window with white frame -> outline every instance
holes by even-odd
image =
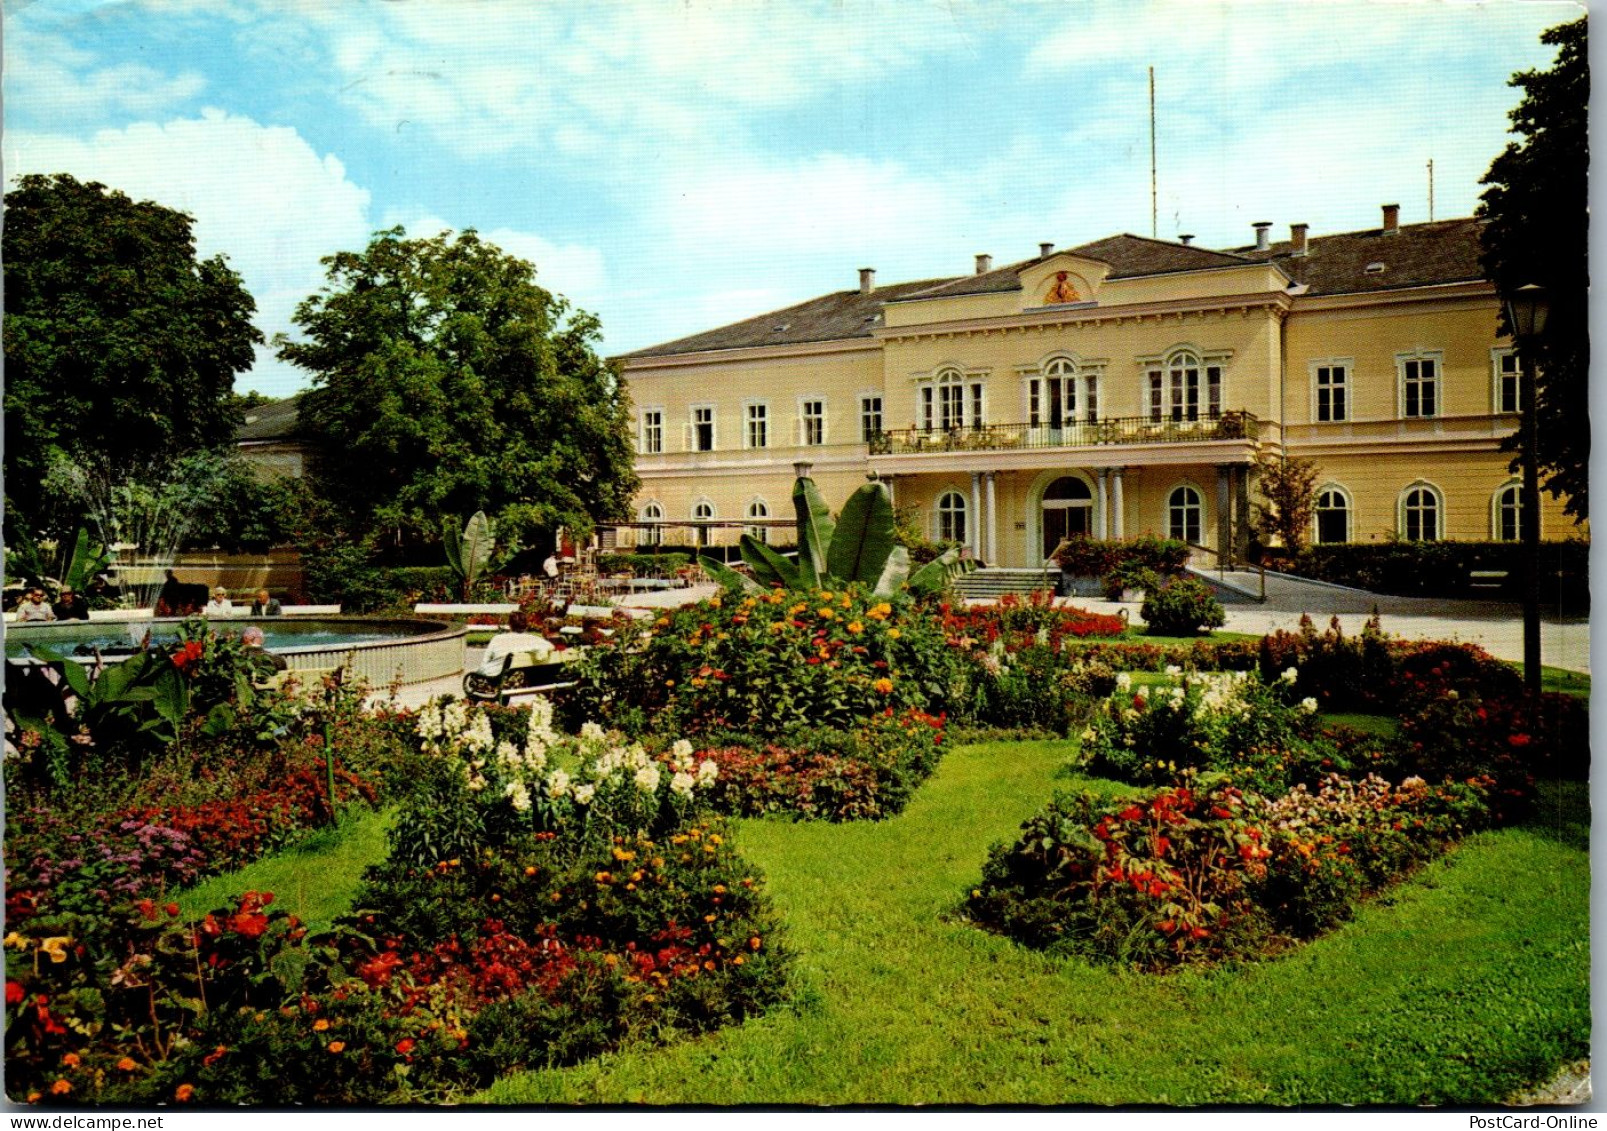
[[[751,449],[760,449],[768,447],[768,405],[764,403],[750,403],[746,405],[745,434],[746,446]]]
[[[951,431],[966,427],[981,428],[985,419],[985,384],[956,369],[941,370],[931,381],[923,381],[918,388],[919,427],[926,431]]]
[[[1351,506],[1348,494],[1343,488],[1336,485],[1329,485],[1320,489],[1316,497],[1314,512],[1314,541],[1319,544],[1335,544],[1350,542]]]
[[[642,454],[661,454],[663,450],[663,422],[664,414],[661,409],[649,409],[642,412],[641,417],[640,450]]]
[[[1040,375],[1028,377],[1027,386],[1029,427],[1059,428],[1068,423],[1080,421],[1096,421],[1098,417],[1098,371],[1080,372],[1076,363],[1067,358],[1055,358],[1045,364]]]
[[[1432,541],[1441,538],[1443,504],[1438,490],[1428,484],[1414,484],[1403,493],[1401,499],[1401,537],[1408,541]]]
[[[939,541],[965,543],[967,538],[967,505],[965,497],[961,492],[951,490],[944,493],[938,498],[936,506],[937,527],[936,534]]]
[[[664,518],[664,510],[661,504],[657,502],[648,502],[641,510],[641,521],[649,523],[654,523]],[[657,545],[663,542],[663,527],[656,525],[649,525],[642,531],[643,545]]]
[[[691,450],[699,452],[713,451],[715,447],[715,408],[709,405],[692,406],[691,413]]]
[[[1201,494],[1197,488],[1186,484],[1173,489],[1168,496],[1167,509],[1167,537],[1195,545],[1202,545],[1204,507]]]
[[[871,443],[883,430],[883,409],[881,395],[861,395],[860,403],[861,442]]]
[[[748,519],[768,519],[770,514],[767,503],[761,499],[755,499],[748,504],[747,515]],[[747,532],[756,540],[763,543],[768,541],[768,525],[758,524],[748,527]]]
[[[1440,415],[1440,398],[1439,394],[1441,359],[1438,353],[1399,354],[1397,361],[1399,374],[1402,417],[1410,418],[1430,418]]]
[[[711,543],[711,528],[707,524],[715,518],[715,508],[711,502],[704,500],[696,503],[693,509],[692,515],[695,525],[695,535],[696,545],[700,547],[708,547]]]
[[[1516,414],[1521,411],[1520,390],[1521,370],[1516,349],[1506,348],[1492,351],[1494,411],[1503,414]]]
[[[1148,367],[1147,375],[1150,422],[1180,422],[1220,418],[1222,408],[1223,366],[1217,362],[1203,362],[1200,356],[1192,350],[1176,350],[1162,362]]]
[[[825,444],[826,430],[826,401],[821,398],[809,398],[799,401],[800,441],[804,446],[816,446]]]
[[[1334,361],[1317,364],[1313,368],[1315,408],[1314,419],[1319,422],[1338,422],[1350,420],[1349,387],[1350,366],[1348,362]]]
[[[1500,541],[1520,541],[1522,531],[1521,516],[1522,498],[1521,485],[1516,481],[1503,485],[1496,493],[1493,500],[1493,536]]]

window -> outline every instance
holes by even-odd
[[[1350,502],[1347,494],[1342,488],[1335,486],[1326,486],[1317,493],[1314,516],[1315,528],[1315,541],[1320,545],[1350,542]]]
[[[1203,364],[1197,354],[1190,350],[1178,350],[1161,365],[1151,367],[1148,372],[1150,418],[1153,423],[1195,421],[1201,419],[1217,419],[1221,416],[1223,368],[1220,364]]]
[[[700,452],[713,451],[715,446],[715,409],[711,406],[695,406],[692,410],[692,450]]]
[[[861,442],[871,443],[882,431],[882,397],[867,395],[860,398],[861,421]]]
[[[1333,363],[1316,366],[1314,371],[1316,401],[1315,419],[1320,422],[1336,422],[1348,420],[1348,383],[1349,369],[1346,364]]]
[[[1044,365],[1042,376],[1028,379],[1028,424],[1033,427],[1046,426],[1054,430],[1074,421],[1094,421],[1098,419],[1098,374],[1094,373],[1079,375],[1076,364],[1069,359],[1056,357]]]
[[[1513,481],[1499,489],[1494,498],[1494,536],[1498,541],[1519,541],[1522,533],[1521,516],[1521,488],[1519,483]]]
[[[747,509],[747,518],[752,519],[766,519],[770,516],[767,504],[763,499],[757,499],[750,502]],[[749,527],[747,531],[754,539],[762,543],[768,542],[768,525],[755,525]]]
[[[643,454],[661,454],[663,450],[663,411],[654,409],[644,411],[641,420],[641,430],[640,449]]]
[[[664,511],[662,505],[656,502],[649,502],[643,508],[641,514],[641,520],[645,522],[654,522],[664,517]],[[663,528],[653,524],[645,529],[642,536],[644,545],[657,545],[663,542]]]
[[[768,447],[768,404],[755,403],[746,405],[746,446],[752,450]]]
[[[937,538],[941,541],[965,544],[967,537],[967,507],[964,495],[956,491],[948,491],[939,497],[936,508],[937,518]]]
[[[825,444],[826,424],[825,401],[820,399],[811,399],[800,402],[800,413],[802,428],[801,443],[807,446],[816,446]]]
[[[1521,372],[1517,352],[1511,349],[1499,349],[1492,352],[1494,375],[1494,404],[1496,413],[1515,414],[1521,412],[1520,389]]]
[[[940,376],[937,388],[939,416],[937,428],[946,431],[962,427],[964,422],[964,398],[965,390],[961,375],[957,372],[951,371]]]
[[[1441,503],[1437,489],[1427,485],[1415,485],[1407,489],[1402,498],[1402,513],[1401,532],[1404,539],[1410,541],[1431,541],[1440,538]]]
[[[707,523],[715,518],[715,513],[713,504],[705,500],[697,503],[693,510],[693,519],[696,524],[695,529],[696,544],[700,547],[706,547],[710,545],[711,530]]]
[[[1439,359],[1437,355],[1402,355],[1398,360],[1400,371],[1402,415],[1408,418],[1429,418],[1439,415],[1438,381],[1439,371]]]
[[[950,431],[966,427],[981,428],[985,420],[985,384],[981,381],[967,381],[965,375],[956,369],[947,369],[938,374],[934,381],[921,383],[918,396],[919,426],[924,431]]]
[[[1196,545],[1202,544],[1203,516],[1203,503],[1199,490],[1187,485],[1175,488],[1168,497],[1167,512],[1167,523],[1168,537]]]

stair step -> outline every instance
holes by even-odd
[[[1037,590],[1054,588],[1055,576],[1041,570],[993,567],[980,569],[956,578],[953,586],[960,595],[970,599],[992,598],[1008,594],[1026,594]]]

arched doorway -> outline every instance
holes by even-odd
[[[1093,495],[1088,483],[1074,476],[1065,476],[1052,481],[1045,490],[1042,499],[1043,554],[1047,559],[1064,538],[1089,537],[1093,528]]]

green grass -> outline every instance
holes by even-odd
[[[1351,729],[1386,738],[1393,738],[1399,734],[1400,722],[1396,717],[1387,715],[1356,713],[1325,713],[1321,717],[1325,723],[1341,725]]]
[[[1034,953],[956,920],[953,912],[991,842],[1006,838],[1049,797],[1068,743],[1038,742],[956,748],[902,816],[885,822],[842,825],[749,820],[738,827],[742,851],[764,868],[798,960],[792,1004],[743,1026],[672,1046],[631,1048],[569,1068],[520,1073],[499,1081],[478,1098],[498,1103],[855,1104],[1490,1103],[1531,1084],[1589,1049],[1589,883],[1583,787],[1553,787],[1534,826],[1481,834],[1361,911],[1355,922],[1278,960],[1232,969],[1148,977]]]
[[[320,830],[292,848],[257,861],[238,870],[210,878],[177,897],[184,917],[197,917],[230,904],[242,892],[250,890],[274,892],[277,905],[313,924],[326,924],[349,909],[365,867],[385,858],[386,836],[393,816],[390,812],[351,811],[337,827]]]
[[[1227,631],[1215,631],[1195,636],[1180,636],[1152,635],[1146,630],[1136,627],[1129,627],[1121,639],[1131,642],[1152,644],[1161,646],[1174,645],[1188,646],[1200,640],[1215,642],[1246,641],[1260,641],[1262,634],[1250,634]]]
[[[1583,673],[1542,665],[1542,691],[1547,692],[1562,693],[1589,700],[1592,677],[1587,673]]]

